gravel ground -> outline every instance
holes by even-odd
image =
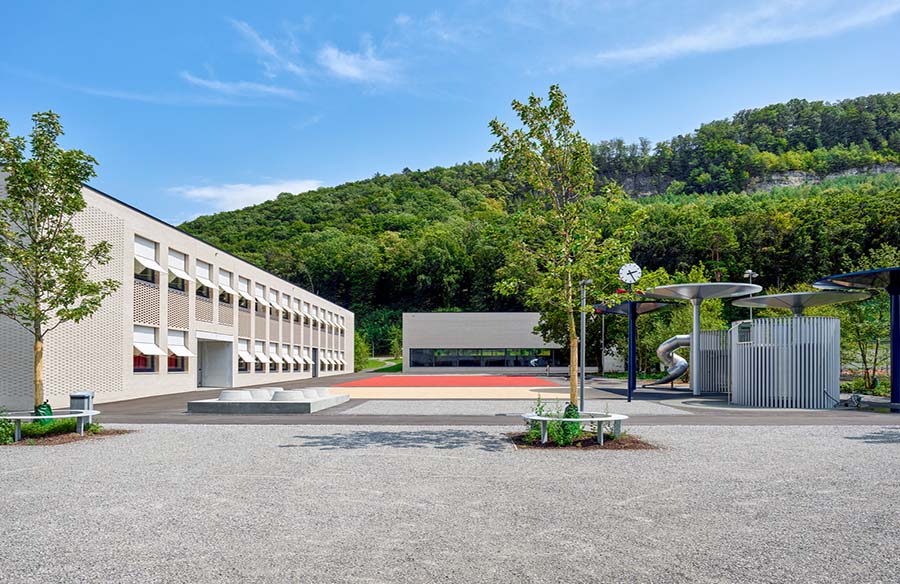
[[[372,400],[340,412],[341,414],[376,415],[501,415],[518,416],[523,413],[533,411],[535,400]],[[634,401],[630,403],[623,400],[585,400],[585,406],[588,411],[618,413],[628,415],[690,415],[690,412],[647,401]],[[568,400],[544,400],[550,408],[563,409]]]
[[[897,527],[900,523],[900,427],[642,427],[635,432],[663,447],[655,451],[554,452],[515,450],[502,438],[503,428],[276,426],[147,426],[130,435],[54,447],[0,448],[0,526],[4,539],[0,555],[0,580],[14,582],[601,582],[896,582]]]

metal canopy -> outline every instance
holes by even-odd
[[[900,267],[893,267],[835,275],[820,279],[813,286],[817,288],[828,289],[840,288],[849,289],[884,289],[891,288],[900,289]]]
[[[647,291],[649,297],[688,300],[701,300],[711,298],[719,298],[743,296],[758,293],[763,289],[760,285],[728,282],[712,282],[710,283],[693,283],[658,286]]]
[[[872,295],[866,292],[850,292],[831,289],[821,291],[775,294],[742,298],[734,301],[733,305],[741,307],[754,308],[773,308],[790,310],[797,316],[801,316],[806,307],[822,306],[855,301],[863,301]]]
[[[891,411],[900,411],[900,267],[892,267],[835,275],[820,279],[813,285],[817,288],[832,289],[836,288],[855,289],[886,289],[890,297],[890,316],[891,338],[890,364],[891,378]]]
[[[750,295],[762,291],[761,285],[727,282],[713,282],[711,283],[693,283],[658,286],[649,290],[647,295],[651,297],[669,299],[689,300],[692,305],[692,314],[693,328],[691,336],[690,355],[690,365],[693,369],[690,378],[690,382],[693,395],[700,395],[701,391],[700,380],[701,376],[697,374],[700,361],[700,351],[699,347],[700,333],[700,307],[704,299],[733,297]]]

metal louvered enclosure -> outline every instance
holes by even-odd
[[[731,350],[729,336],[729,330],[707,330],[700,332],[699,365],[691,374],[699,377],[698,382],[701,393],[727,393],[730,379],[730,362]]]
[[[760,319],[736,324],[731,330],[731,400],[734,404],[758,407],[819,409],[833,407],[839,400],[840,352],[840,320],[835,317],[797,317]]]

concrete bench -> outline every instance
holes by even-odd
[[[68,410],[67,413],[61,413],[49,415],[34,415],[33,412],[17,412],[0,415],[0,419],[6,419],[14,422],[14,442],[21,441],[21,425],[22,421],[32,422],[42,420],[51,420],[76,418],[76,430],[80,436],[84,436],[84,431],[85,421],[101,413],[96,410]]]
[[[597,423],[597,442],[602,445],[604,443],[603,430],[603,424],[611,424],[613,435],[617,437],[621,435],[622,431],[622,421],[627,420],[628,416],[620,414],[613,414],[590,412],[580,412],[578,418],[569,418],[549,416],[540,416],[533,413],[523,414],[522,416],[526,421],[533,422],[539,422],[541,427],[541,443],[544,444],[548,442],[548,423],[552,421],[578,423],[593,422]]]

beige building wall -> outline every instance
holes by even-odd
[[[403,313],[402,318],[403,352],[403,371],[420,373],[443,372],[458,372],[462,369],[473,371],[514,371],[520,369],[515,367],[494,368],[432,367],[410,367],[409,348],[426,349],[532,349],[559,348],[558,344],[545,342],[540,335],[533,332],[539,321],[539,314],[531,312],[447,312],[443,313]],[[521,368],[533,372],[535,368]]]
[[[279,278],[87,186],[82,190],[88,206],[75,220],[76,229],[91,243],[103,240],[112,243],[112,262],[98,269],[93,278],[117,278],[123,284],[91,318],[77,324],[65,324],[48,336],[45,345],[45,382],[47,398],[53,407],[67,406],[69,392],[94,390],[97,403],[146,396],[192,391],[198,388],[198,349],[203,349],[210,367],[216,368],[203,376],[235,387],[268,384],[312,376],[314,366],[321,378],[353,372],[353,344],[354,316],[352,312]],[[29,333],[11,321],[0,316],[0,360],[5,374],[0,375],[0,408],[23,409],[32,406],[32,347]],[[215,289],[209,301],[196,296],[197,260],[211,265],[211,282],[218,286],[220,268],[232,273],[231,288],[238,290],[238,276],[249,279],[252,293],[257,282],[265,287],[267,301],[271,290],[290,300],[291,309],[301,308],[285,322],[279,310],[276,322],[267,314],[261,319],[239,311],[235,297],[230,306],[220,303]],[[134,325],[155,327],[157,346],[168,355],[167,337],[169,329],[185,331],[187,348],[196,356],[187,358],[184,372],[167,372],[167,357],[158,357],[155,373],[134,373]],[[320,361],[306,371],[285,371],[281,365],[277,372],[238,371],[238,337],[248,339],[252,351],[255,341],[264,341],[266,348],[275,343],[281,352],[317,354]],[[162,269],[155,286],[134,279],[134,241],[136,235],[157,243],[156,260]],[[168,289],[169,249],[185,254],[188,274],[195,279],[183,293]],[[315,328],[313,315],[302,315],[303,305],[324,317]],[[343,332],[335,321],[343,320]],[[239,322],[246,326],[238,335]],[[220,370],[227,359],[228,371]]]

